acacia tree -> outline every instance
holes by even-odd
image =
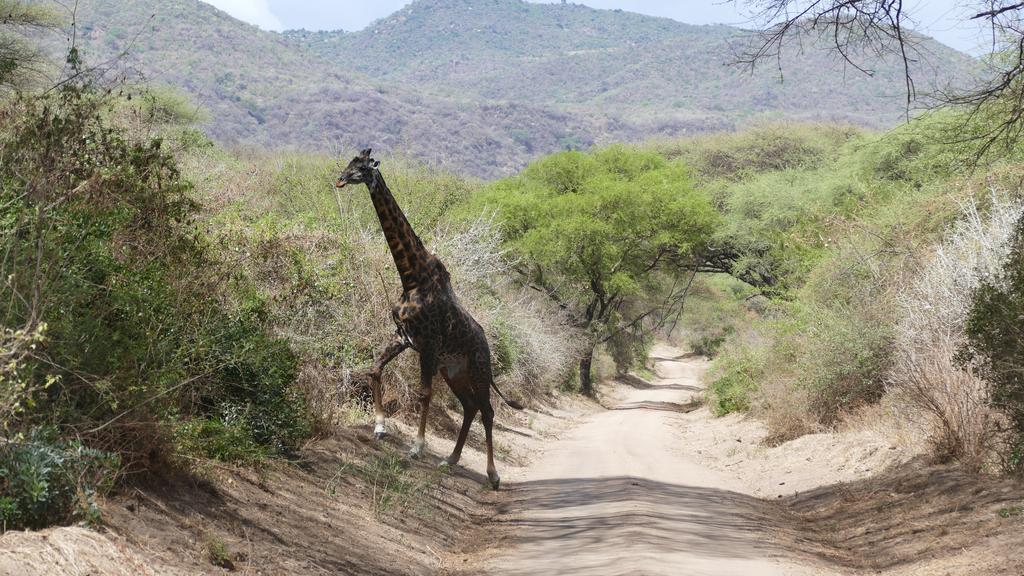
[[[615,146],[592,153],[562,152],[532,164],[518,176],[493,185],[478,197],[478,202],[497,211],[507,241],[521,258],[520,272],[527,285],[541,291],[567,311],[587,337],[579,363],[582,392],[592,393],[591,363],[596,346],[627,334],[641,335],[650,329],[649,318],[669,318],[671,310],[681,305],[687,283],[671,281],[691,272],[681,265],[705,246],[717,217],[707,196],[693,189],[683,165],[669,162],[657,154]]]
[[[917,45],[921,37],[912,31],[916,24],[912,3],[901,0],[744,0],[762,34],[740,61],[753,66],[768,60],[783,67],[783,49],[789,42],[798,42],[806,31],[823,37],[846,62],[863,73],[872,75],[872,61],[895,56],[903,65],[908,107],[918,97],[913,70],[917,64],[928,59],[928,54]],[[928,95],[940,103],[967,109],[966,121],[959,131],[957,141],[976,141],[979,145],[977,156],[983,156],[995,143],[1010,148],[1018,143],[1024,130],[1024,3],[1010,0],[968,0],[964,2],[965,19],[985,22],[990,32],[989,56],[983,59],[982,76],[970,87]]]

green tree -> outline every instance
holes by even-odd
[[[717,219],[708,197],[692,188],[685,166],[652,153],[615,145],[592,153],[563,152],[535,162],[516,177],[496,183],[476,198],[479,204],[497,210],[506,240],[524,263],[518,268],[531,287],[543,291],[571,314],[577,326],[589,336],[580,361],[580,382],[584,393],[592,392],[591,365],[596,345],[619,338],[626,331],[642,336],[647,321],[680,304],[681,282],[673,289],[667,288],[690,268],[691,257],[704,247]]]

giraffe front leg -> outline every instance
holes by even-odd
[[[425,445],[425,435],[427,419],[429,412],[429,408],[432,396],[432,384],[433,378],[436,372],[436,360],[433,354],[427,353],[421,353],[421,381],[419,395],[419,401],[420,415],[418,433],[409,454],[411,458],[418,458],[423,452]]]
[[[374,435],[377,440],[381,440],[386,436],[385,417],[383,409],[382,394],[382,385],[380,372],[371,372],[370,377],[370,383],[372,399],[374,404]]]
[[[410,345],[401,335],[396,333],[389,342],[381,351],[374,362],[369,374],[371,393],[374,405],[375,420],[374,435],[377,440],[381,440],[386,436],[385,417],[383,406],[383,397],[381,376],[384,367]]]

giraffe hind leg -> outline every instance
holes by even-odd
[[[442,462],[442,466],[453,466],[457,465],[461,458],[461,454],[469,433],[472,424],[478,411],[475,406],[464,405],[464,419],[454,448],[450,456]]]
[[[487,454],[487,474],[490,485],[493,490],[498,490],[500,483],[500,478],[498,474],[494,463],[493,442],[493,423],[494,411],[489,402],[481,407],[482,419],[485,430]]]
[[[458,463],[472,424],[478,411],[471,387],[472,383],[464,374],[458,374],[454,377],[446,370],[442,370],[442,374],[449,387],[461,403],[464,414],[463,422],[454,448],[450,456],[443,461],[440,466],[453,466]]]

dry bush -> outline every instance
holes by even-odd
[[[473,221],[462,232],[456,232],[450,227],[439,227],[433,234],[432,249],[445,263],[451,273],[456,291],[463,297],[463,303],[486,330],[495,364],[498,384],[503,389],[527,396],[536,396],[564,378],[581,352],[580,347],[572,344],[581,340],[572,336],[571,320],[565,314],[535,292],[518,287],[510,280],[513,276],[511,255],[504,249],[499,228],[492,215],[484,215]]]
[[[888,388],[899,416],[915,424],[940,455],[953,457],[975,468],[981,467],[988,457],[993,437],[994,416],[985,383],[968,367],[963,367],[954,358],[965,342],[965,323],[972,304],[972,294],[982,281],[997,275],[1008,254],[1010,237],[1024,209],[1021,201],[997,190],[991,190],[991,208],[984,214],[973,200],[963,206],[964,217],[954,226],[947,238],[922,264],[917,278],[896,297],[900,318],[896,331],[896,358],[889,375]]]
[[[804,435],[818,432],[823,428],[815,416],[812,395],[809,390],[794,386],[786,377],[779,377],[777,373],[767,375],[760,381],[758,390],[753,400],[752,412],[763,419],[768,429],[768,434],[764,440],[765,445],[775,446]]]
[[[578,355],[569,342],[574,340],[567,332],[569,324],[536,295],[513,287],[507,280],[511,275],[497,227],[490,218],[481,218],[460,229],[450,225],[435,228],[427,245],[444,261],[452,275],[454,287],[461,300],[488,334],[498,385],[511,396],[535,396],[556,383]],[[344,243],[348,247],[347,274],[349,285],[338,298],[328,302],[317,313],[291,317],[282,332],[303,348],[319,352],[308,356],[299,380],[318,422],[336,424],[342,420],[339,409],[365,385],[364,373],[372,359],[372,353],[382,347],[395,331],[390,311],[401,292],[390,253],[379,230],[367,228],[351,235]],[[418,355],[408,351],[393,361],[384,372],[385,402],[390,411],[415,411],[419,377]],[[329,348],[341,339],[361,348],[362,352],[327,369],[322,360],[330,356]],[[436,389],[441,403],[454,404],[442,385]]]
[[[324,159],[301,157],[270,159],[208,156],[191,159],[189,166],[213,175],[200,184],[200,194],[207,199],[207,217],[221,244],[236,252],[238,268],[258,286],[262,297],[267,300],[276,334],[286,338],[301,359],[297,382],[319,431],[326,433],[340,424],[351,423],[355,409],[366,409],[366,373],[375,355],[395,333],[391,310],[402,292],[399,278],[371,205],[364,197],[329,194],[332,163]],[[565,317],[537,294],[520,289],[511,282],[511,264],[496,225],[488,214],[467,222],[456,222],[445,216],[470,190],[468,182],[391,160],[388,175],[394,193],[428,247],[444,261],[462,303],[488,332],[498,385],[510,396],[534,397],[559,383],[577,356]],[[410,350],[391,362],[383,374],[385,409],[391,413],[414,413],[420,377],[418,355]],[[434,390],[438,405],[457,405],[440,382]]]

